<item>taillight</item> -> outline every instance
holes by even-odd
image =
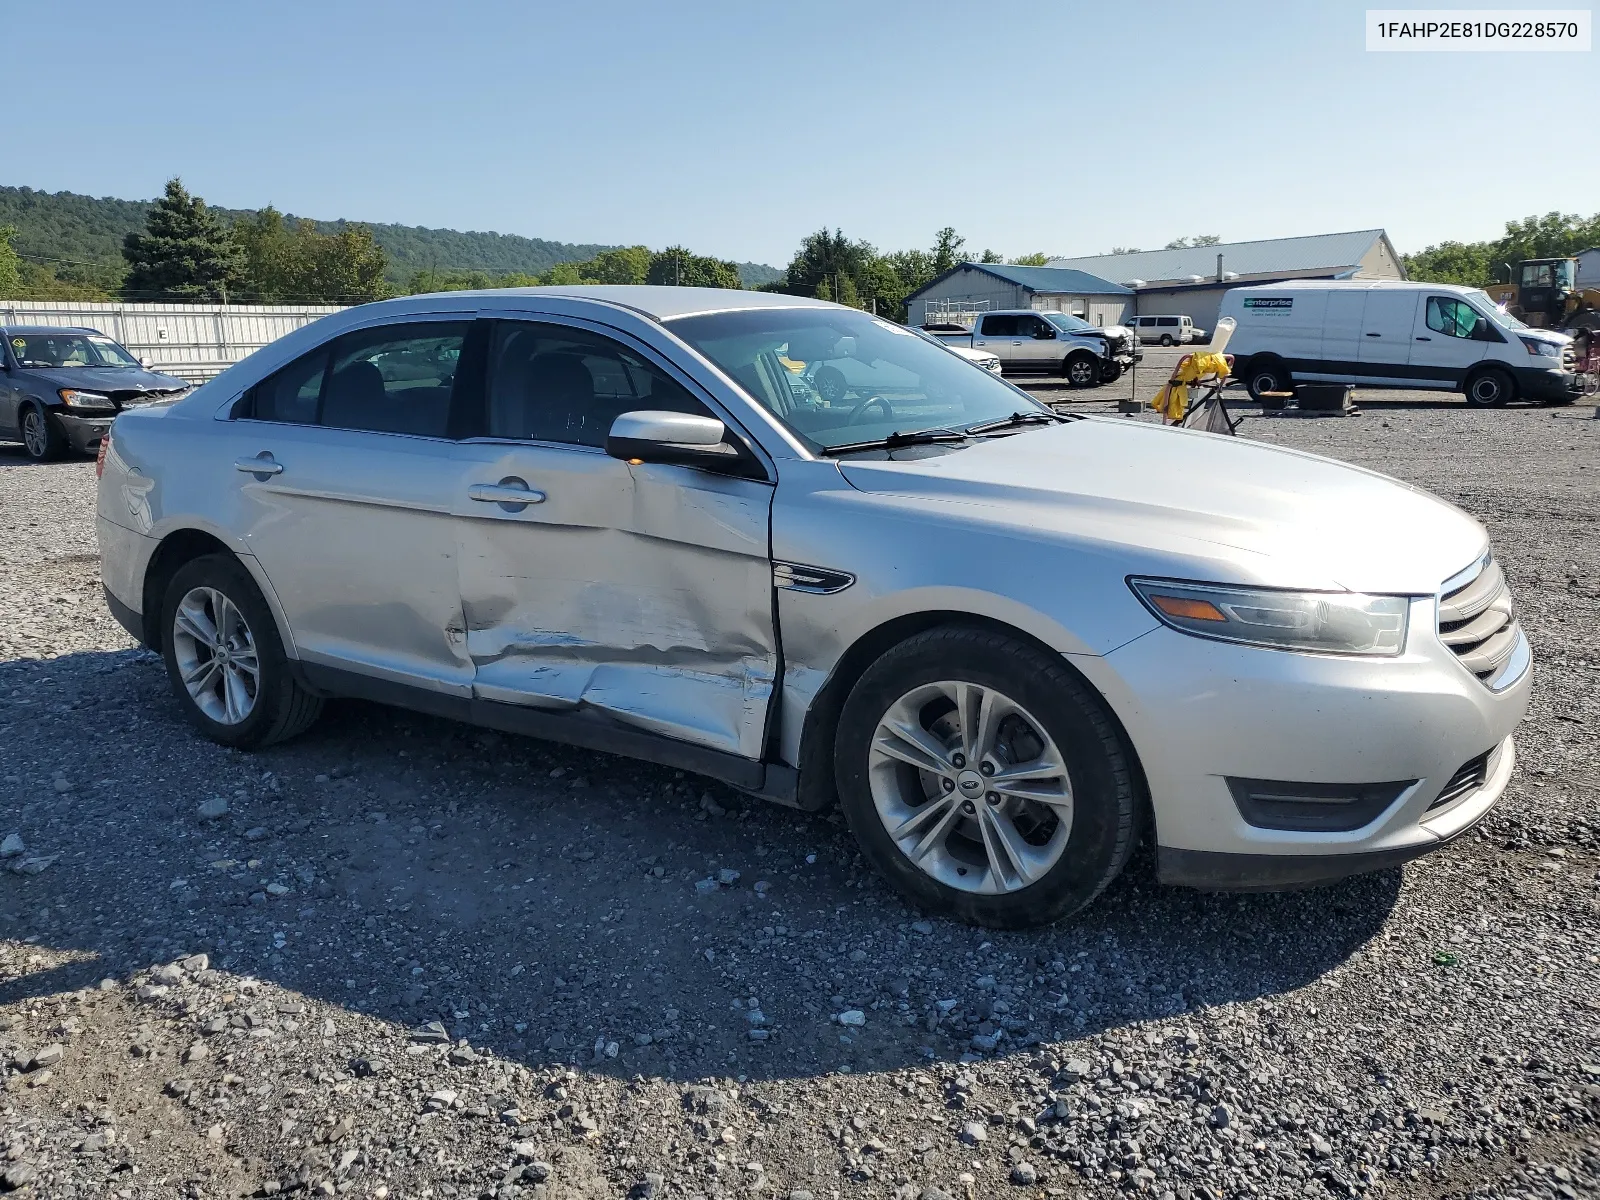
[[[97,480],[102,477],[106,459],[111,440],[111,433],[109,427],[102,436],[99,442],[96,461],[96,476]]]

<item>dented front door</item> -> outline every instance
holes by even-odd
[[[776,673],[769,538],[770,485],[668,465],[629,465],[594,447],[502,440],[465,442],[467,492],[458,508],[460,575],[466,646],[474,665],[477,698],[555,710],[589,709],[626,725],[758,760]]]

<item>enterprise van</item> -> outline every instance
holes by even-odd
[[[1141,342],[1148,344],[1157,343],[1164,346],[1188,343],[1195,340],[1196,332],[1191,317],[1184,315],[1130,317],[1126,323],[1127,327],[1136,331]]]
[[[1498,308],[1483,290],[1444,284],[1397,281],[1308,281],[1231,289],[1224,297],[1219,314],[1238,323],[1227,350],[1235,356],[1234,377],[1243,380],[1254,400],[1266,393],[1292,391],[1296,382],[1352,383],[1367,388],[1459,390],[1475,406],[1501,405],[1518,398],[1558,405],[1571,404],[1581,392],[1569,335],[1529,327]]]

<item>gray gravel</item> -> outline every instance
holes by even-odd
[[[243,756],[199,740],[180,719],[157,659],[135,648],[101,607],[94,553],[92,463],[27,466],[16,447],[0,447],[0,854],[0,1188],[38,1197],[308,1195],[477,1197],[1138,1196],[1184,1200],[1305,1195],[1575,1197],[1600,1192],[1600,816],[1600,665],[1599,426],[1590,409],[1475,411],[1436,397],[1389,393],[1350,419],[1260,418],[1248,404],[1241,435],[1304,447],[1390,472],[1457,501],[1489,524],[1536,648],[1539,678],[1510,794],[1475,835],[1409,867],[1289,896],[1211,896],[1154,886],[1147,854],[1078,921],[1043,932],[998,935],[929,919],[905,906],[862,864],[837,816],[809,817],[750,800],[696,777],[354,703],[336,704],[305,738]],[[1084,393],[1039,391],[1080,408],[1104,409],[1126,385]],[[1150,350],[1139,386],[1148,395],[1176,355]]]

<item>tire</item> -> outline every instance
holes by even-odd
[[[1172,338],[1170,335],[1162,334],[1159,340],[1159,344],[1164,347],[1171,347],[1174,343]]]
[[[816,372],[814,383],[819,395],[831,404],[843,400],[847,392],[847,383],[843,374],[837,368],[823,367]]]
[[[1120,364],[1113,362],[1105,364],[1102,368],[1100,380],[1101,384],[1108,384],[1116,382],[1124,371]]]
[[[1100,365],[1094,357],[1086,353],[1079,353],[1068,357],[1064,362],[1062,372],[1070,386],[1077,388],[1093,386],[1099,381]]]
[[[1516,386],[1514,380],[1504,371],[1497,368],[1488,368],[1478,372],[1467,380],[1464,390],[1465,399],[1469,405],[1482,408],[1504,406],[1516,397]]]
[[[1047,924],[1077,912],[1095,899],[1125,867],[1139,831],[1139,810],[1129,752],[1104,704],[1063,661],[1004,633],[955,624],[918,634],[888,651],[863,674],[845,703],[835,739],[836,780],[845,815],[868,860],[912,903],[977,925],[1011,929]],[[978,772],[950,747],[963,746],[951,688],[997,698],[989,711],[1002,713]],[[879,734],[881,723],[906,715],[922,726],[921,739],[946,753],[939,773],[921,769],[882,748],[913,746]],[[990,767],[1044,762],[1060,768],[1053,776],[1034,775],[1025,786],[1031,793],[1057,797],[1053,805],[982,790],[998,786]],[[1029,864],[1026,872],[980,836],[1002,820]],[[912,817],[921,823],[902,836],[924,852],[920,866],[889,832]]]
[[[271,611],[245,568],[232,555],[214,554],[192,560],[177,571],[169,583],[162,603],[160,631],[162,653],[174,692],[188,719],[209,739],[239,749],[257,749],[294,736],[308,728],[320,714],[324,701],[303,688],[294,678]],[[213,629],[220,627],[228,644],[223,667],[218,668],[216,643],[207,645],[195,634],[209,623]],[[198,694],[185,681],[185,672],[195,679],[209,658],[212,668]],[[248,707],[236,699],[224,676],[240,681],[240,695],[248,699]],[[251,695],[246,655],[252,649],[256,671]],[[231,605],[238,622],[227,615],[224,603]],[[180,608],[186,608],[185,625],[179,625]]]
[[[1269,408],[1283,408],[1285,403],[1284,398],[1265,395],[1272,392],[1293,392],[1292,376],[1280,360],[1267,359],[1249,364],[1244,373],[1247,390],[1252,399]]]
[[[19,430],[27,456],[35,462],[41,463],[59,460],[65,453],[68,444],[66,435],[57,418],[36,402],[24,406],[21,417]]]

